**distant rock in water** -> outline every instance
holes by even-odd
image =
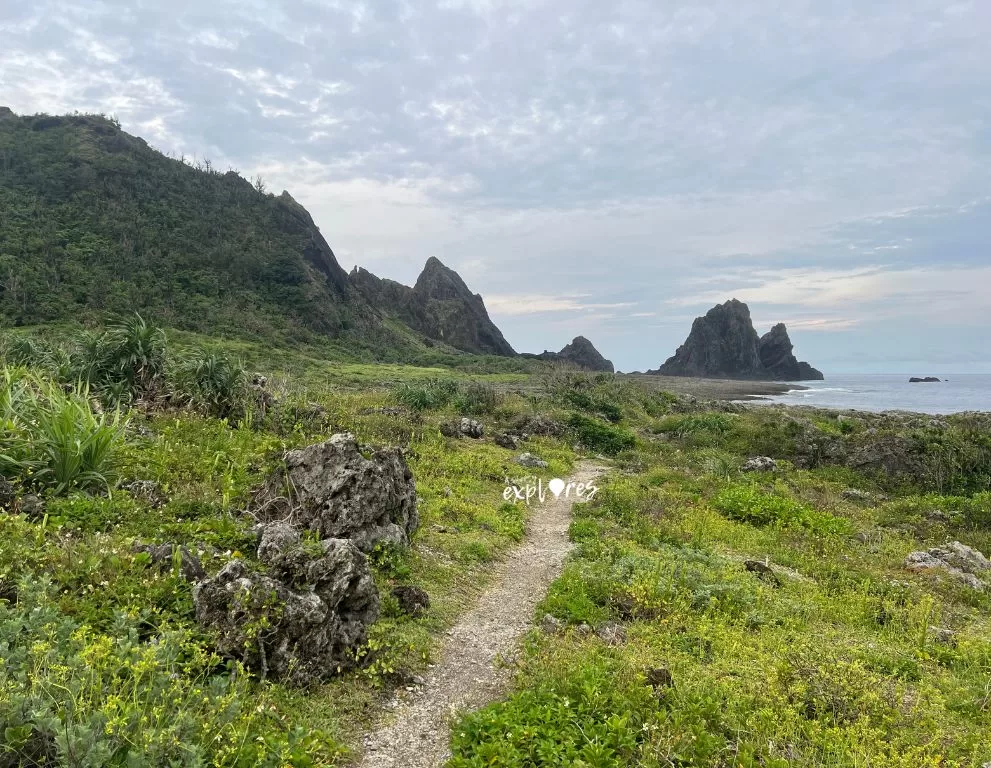
[[[647,372],[658,375],[791,381],[824,379],[823,374],[807,363],[798,361],[793,354],[793,346],[784,324],[776,324],[764,337],[759,337],[753,325],[748,305],[735,298],[709,310],[704,316],[695,319],[687,341],[659,369]]]
[[[910,383],[940,383],[941,379],[937,377],[911,377],[909,380]]]
[[[605,359],[588,339],[583,336],[577,336],[559,352],[546,351],[537,355],[527,355],[525,356],[547,361],[558,361],[568,363],[584,370],[614,373],[615,369],[611,361]]]
[[[472,293],[458,274],[441,263],[438,259],[431,257],[426,263],[415,285],[411,288],[394,281],[380,278],[357,266],[349,275],[349,282],[367,302],[384,314],[394,317],[430,339],[443,342],[465,352],[515,357],[515,352],[488,316],[482,297]]]

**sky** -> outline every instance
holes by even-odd
[[[991,373],[991,4],[983,0],[690,0],[438,0],[283,0],[112,1],[108,0],[0,0],[0,103],[19,113],[104,112],[163,152],[210,161],[289,192],[308,208],[345,269],[357,265],[411,285],[428,257],[437,256],[484,296],[491,315],[517,351],[557,350],[580,333],[624,371],[656,368],[684,341],[694,317],[732,296],[748,303],[759,333],[785,321],[799,356],[827,372]]]

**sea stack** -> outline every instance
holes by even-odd
[[[686,342],[660,368],[649,373],[674,376],[792,381],[824,379],[823,374],[807,363],[798,361],[793,354],[793,346],[784,324],[779,323],[762,337],[758,336],[753,324],[748,306],[736,298],[711,308],[704,316],[696,318]]]

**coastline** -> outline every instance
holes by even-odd
[[[683,377],[636,373],[617,374],[617,378],[631,379],[651,387],[681,395],[691,395],[702,399],[730,401],[764,400],[767,396],[780,395],[792,391],[810,389],[800,384],[771,381]]]

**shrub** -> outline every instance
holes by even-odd
[[[847,521],[834,517],[828,513],[815,510],[787,497],[761,491],[756,485],[747,483],[730,485],[717,495],[713,502],[714,508],[722,514],[732,519],[757,525],[796,525],[821,533],[841,533],[847,531],[850,527]]]
[[[478,382],[471,382],[462,387],[454,399],[453,404],[456,410],[463,415],[478,415],[492,413],[499,404],[500,398],[495,388],[490,385]]]
[[[189,630],[165,631],[150,641],[142,641],[138,620],[118,614],[112,633],[105,636],[59,613],[49,584],[24,578],[18,586],[18,607],[0,606],[0,647],[4,647],[4,664],[0,666],[0,764],[12,757],[22,765],[175,765],[325,765],[339,752],[325,734],[308,734],[300,728],[286,730],[279,724],[269,725],[268,706],[246,680],[214,674],[222,660],[204,649]]]
[[[731,431],[734,425],[733,419],[729,415],[718,413],[704,413],[669,417],[663,420],[658,426],[658,432],[673,434],[680,438],[684,438],[699,435],[723,435]]]
[[[394,390],[394,396],[397,401],[414,411],[436,410],[444,407],[451,403],[458,391],[457,383],[453,380],[433,379],[413,384],[404,383]]]
[[[200,349],[180,359],[170,368],[169,377],[170,398],[213,417],[224,419],[239,419],[244,416],[248,401],[248,376],[242,364],[216,352]]]
[[[115,484],[117,454],[123,442],[126,421],[119,412],[103,413],[94,410],[85,387],[66,392],[54,384],[15,369],[4,369],[0,381],[0,474],[20,481],[25,485],[48,489],[59,495],[73,489],[90,490],[107,490]]]
[[[634,447],[636,443],[635,436],[627,430],[617,427],[613,427],[592,418],[573,413],[568,420],[568,424],[579,443],[591,450],[595,450],[608,455],[614,455]]]
[[[562,399],[567,403],[590,413],[598,414],[610,422],[617,423],[622,419],[622,409],[614,403],[603,398],[591,395],[586,392],[578,390],[567,390]]]

